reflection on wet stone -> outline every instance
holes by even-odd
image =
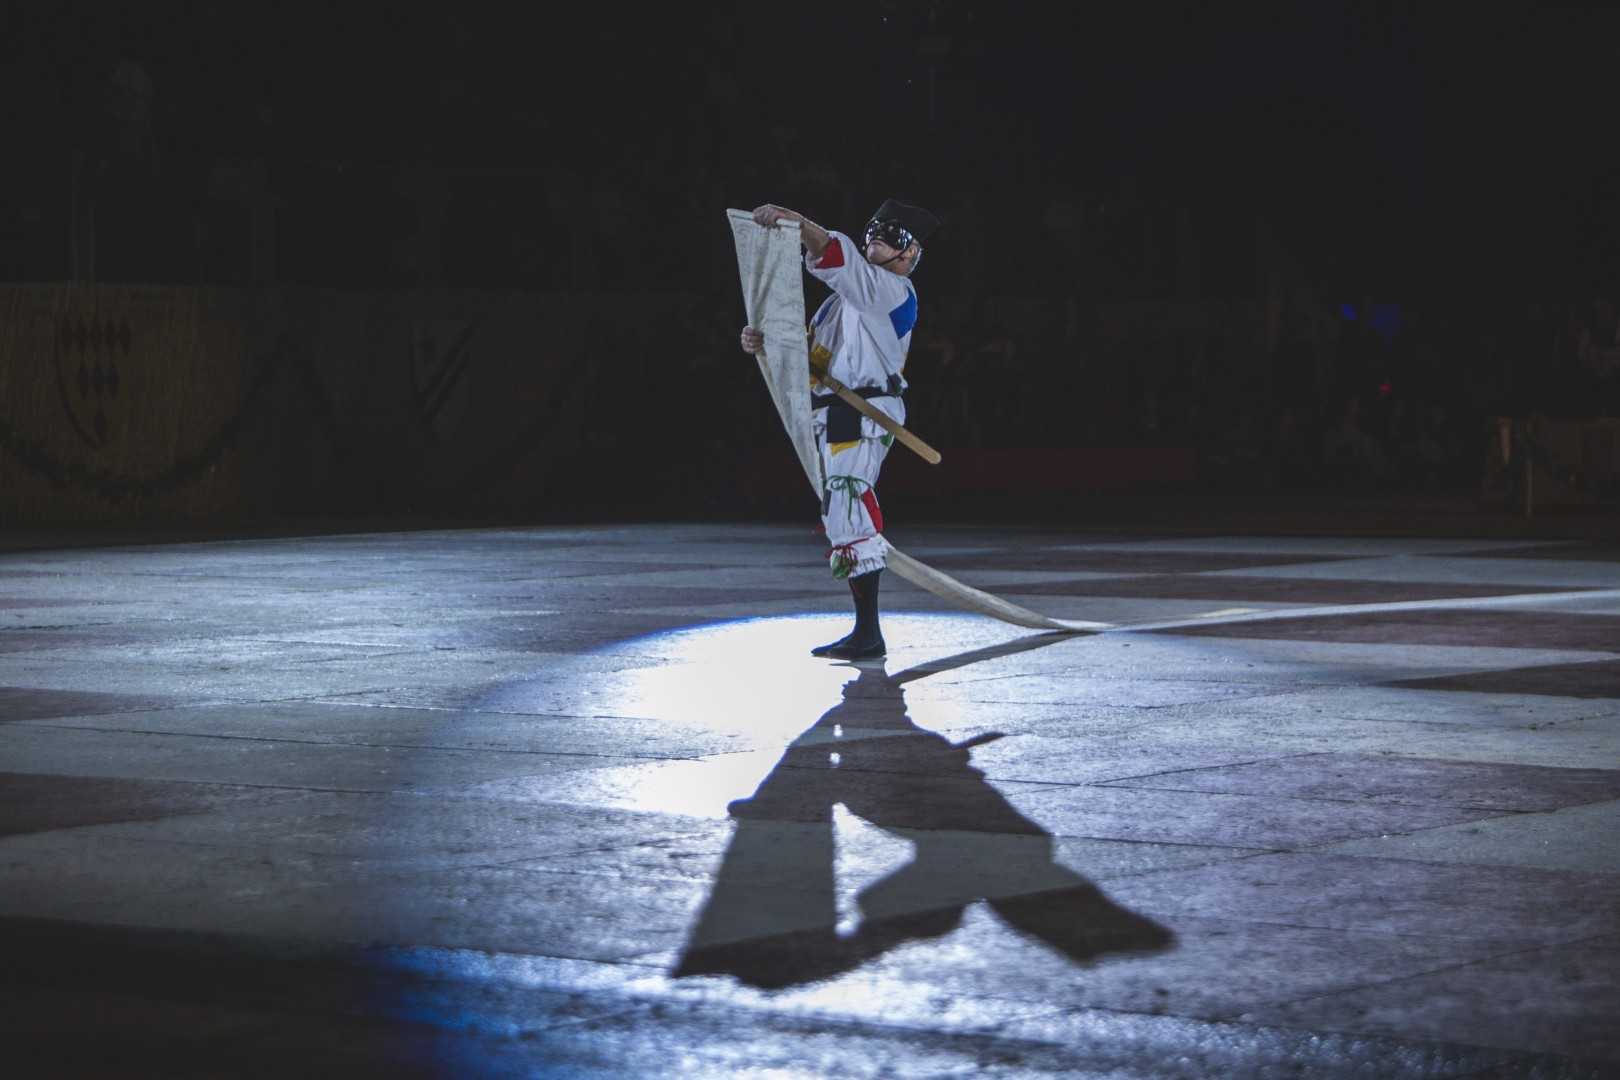
[[[946,936],[958,926],[967,907],[982,901],[1008,926],[1081,963],[1106,954],[1163,951],[1175,940],[1165,927],[1116,905],[1083,876],[1055,862],[1053,835],[1017,811],[971,764],[971,748],[1002,737],[994,732],[956,743],[914,724],[907,713],[904,683],[1004,652],[1006,648],[973,653],[891,676],[880,667],[866,667],[844,687],[843,700],[797,738],[751,797],[730,804],[736,827],[709,897],[674,972],[675,976],[728,975],[756,987],[776,990],[846,973],[904,943]],[[836,887],[835,807],[841,804],[850,814],[914,845],[912,861],[858,892],[855,925],[840,924]],[[1016,648],[1040,647],[1054,639],[1034,638]]]

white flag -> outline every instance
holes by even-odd
[[[748,324],[764,333],[765,349],[756,358],[786,430],[818,501],[823,494],[820,460],[811,427],[808,345],[800,255],[800,229],[797,222],[785,220],[773,228],[758,225],[747,211],[727,210],[736,246]]]

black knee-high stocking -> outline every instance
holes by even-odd
[[[812,650],[813,655],[839,659],[870,659],[885,656],[886,648],[881,632],[878,606],[881,569],[847,579],[855,605],[856,617],[855,628],[850,634],[836,642]]]

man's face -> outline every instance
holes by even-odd
[[[910,271],[917,263],[918,244],[913,241],[904,250],[893,248],[880,240],[869,240],[864,253],[869,263],[881,270],[888,270],[889,274],[898,274],[902,277],[909,277]]]
[[[899,222],[875,219],[867,224],[863,237],[863,253],[868,262],[903,276],[909,274],[920,250],[911,234]]]
[[[902,251],[898,251],[880,240],[873,240],[867,242],[867,261],[874,266],[884,266],[895,270],[901,262]]]

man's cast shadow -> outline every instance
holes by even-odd
[[[890,676],[881,665],[864,667],[844,688],[842,701],[796,739],[752,796],[730,805],[736,827],[709,898],[673,974],[680,976],[726,974],[759,988],[776,989],[821,980],[849,971],[906,942],[943,936],[958,926],[967,907],[982,901],[1006,924],[1080,963],[1110,953],[1162,951],[1175,940],[1165,927],[1116,905],[1084,877],[1054,862],[1053,836],[1017,811],[970,763],[970,749],[1001,737],[992,733],[957,743],[914,725],[907,713],[903,685],[921,677],[1064,640],[1062,635],[1041,635],[931,663]],[[834,806],[841,803],[852,814],[915,845],[914,860],[858,893],[859,922],[841,929],[835,888]]]

